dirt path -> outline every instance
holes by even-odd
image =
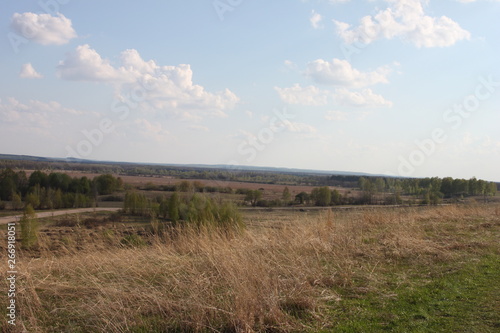
[[[101,211],[117,211],[122,208],[109,208],[88,208],[70,209],[60,210],[45,212],[36,213],[36,217],[39,218],[58,216],[68,214],[84,213],[88,212]],[[0,217],[0,225],[18,221],[23,215],[16,215],[14,216]]]

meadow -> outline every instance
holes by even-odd
[[[356,332],[497,332],[500,327],[500,207],[497,203],[483,204],[472,202],[460,205],[347,209],[277,209],[241,210],[247,228],[227,230],[210,226],[165,226],[163,221],[146,217],[100,212],[49,218],[40,221],[37,247],[19,251],[17,285],[17,325],[13,327],[2,320],[2,332]],[[6,229],[4,225],[0,230],[1,238],[6,240]],[[4,310],[8,304],[3,296],[0,305]],[[2,243],[1,253],[7,252]],[[7,280],[3,269],[2,280]]]

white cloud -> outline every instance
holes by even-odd
[[[36,79],[44,77],[34,69],[31,63],[27,63],[22,65],[22,68],[19,75],[21,79],[22,78],[25,78]]]
[[[285,60],[284,63],[285,67],[286,67],[291,70],[296,70],[297,68],[297,66],[293,61],[289,60]]]
[[[344,88],[337,88],[335,94],[335,99],[338,104],[359,107],[390,107],[394,104],[383,97],[374,93],[371,89],[364,89],[360,91],[350,91]]]
[[[347,113],[341,111],[331,110],[329,111],[327,111],[325,115],[325,119],[331,121],[343,121],[347,120]]]
[[[359,42],[367,44],[382,38],[389,39],[398,38],[409,41],[419,48],[424,47],[445,47],[450,46],[461,40],[470,39],[470,33],[460,27],[458,23],[445,16],[437,17],[433,17],[426,15],[422,4],[427,2],[427,0],[386,0],[389,4],[388,8],[380,11],[373,16],[365,16],[360,20],[360,24],[356,27],[352,27],[348,24],[344,22],[334,21],[337,27],[337,33],[347,43]]]
[[[120,67],[113,66],[107,59],[103,59],[95,50],[86,45],[80,45],[74,51],[67,54],[65,59],[57,65],[57,74],[61,79],[80,81],[109,82],[116,87],[118,99],[126,100],[133,91],[141,90],[145,96],[141,96],[142,107],[147,107],[151,110],[162,110],[173,113],[184,118],[200,119],[200,115],[225,116],[224,111],[232,108],[239,102],[239,98],[228,89],[215,93],[207,92],[204,87],[192,83],[193,73],[189,64],[181,64],[177,66],[160,66],[154,60],[144,61],[136,49],[124,50],[119,57]]]
[[[313,10],[310,18],[310,22],[311,26],[315,29],[317,29],[321,28],[320,22],[322,21],[322,16],[318,13]]]
[[[35,100],[31,100],[27,102],[22,102],[14,98],[8,98],[5,100],[0,100],[0,126],[5,126],[8,130],[16,132],[25,132],[29,133],[34,132],[47,136],[61,135],[61,131],[68,130],[71,125],[75,122],[75,119],[86,119],[90,116],[94,122],[97,114],[90,112],[84,112],[62,106],[60,103],[54,101],[46,102]],[[2,129],[4,132],[6,129]]]
[[[19,35],[42,45],[60,45],[68,43],[72,39],[77,37],[75,30],[73,29],[71,20],[59,13],[55,16],[48,14],[37,14],[29,12],[21,13],[14,13],[11,19],[11,29]]]
[[[282,88],[276,87],[274,88],[278,93],[282,101],[288,104],[295,104],[309,106],[317,106],[324,105],[328,103],[328,96],[329,92],[320,89],[314,86],[310,86],[303,88],[298,84],[294,84],[291,88]]]
[[[322,59],[318,59],[309,63],[305,72],[305,75],[312,78],[317,83],[332,85],[336,86],[360,88],[380,83],[388,83],[387,77],[391,70],[387,66],[381,67],[374,71],[370,72],[362,72],[353,68],[347,60],[342,60],[334,58],[331,62]]]
[[[328,90],[322,90],[314,86],[310,86],[303,88],[298,83],[289,88],[284,88],[274,87],[282,101],[288,104],[311,106],[321,106],[333,103],[338,105],[360,107],[366,108],[381,107],[391,107],[392,103],[380,95],[375,94],[371,89],[363,89],[359,91],[352,91],[345,88],[336,88],[333,92]],[[335,114],[333,112],[326,115],[325,119],[333,120],[333,117],[341,115],[339,113]],[[328,117],[332,117],[332,119],[328,119]]]
[[[104,59],[93,49],[92,50],[88,44],[77,46],[76,51],[67,52],[65,60],[59,62],[56,73],[58,77],[66,80],[81,81],[115,81],[120,79],[120,71],[111,66],[108,60]]]
[[[143,136],[147,138],[152,139],[158,142],[163,142],[168,138],[169,132],[163,128],[161,124],[157,122],[151,122],[146,119],[136,119],[134,122],[139,130],[139,133]]]

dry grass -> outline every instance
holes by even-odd
[[[330,324],[325,309],[334,306],[339,297],[335,288],[352,288],[360,279],[367,290],[383,283],[383,271],[393,263],[431,264],[454,259],[473,242],[478,246],[492,246],[494,240],[483,232],[499,226],[500,216],[498,207],[449,207],[336,212],[327,211],[318,218],[298,219],[278,228],[252,228],[236,235],[212,231],[185,230],[163,237],[152,237],[148,246],[129,248],[111,247],[107,250],[93,251],[89,250],[53,258],[46,253],[39,259],[23,259],[19,265],[19,317],[30,332],[62,331],[71,332],[251,332],[259,331],[276,332],[301,331],[326,327]],[[462,237],[466,232],[468,242],[464,243]]]

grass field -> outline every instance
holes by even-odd
[[[2,322],[2,330],[8,332],[84,332],[497,332],[500,328],[500,205],[463,205],[455,206],[332,211],[260,210],[243,211],[248,228],[240,232],[225,232],[187,228],[160,233],[146,218],[125,218],[104,213],[55,219],[42,223],[38,249],[20,254],[17,279],[18,325],[14,328]],[[6,308],[6,299],[2,297],[0,307]]]

